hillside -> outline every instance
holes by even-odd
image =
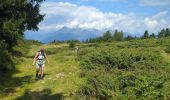
[[[75,92],[80,86],[83,82],[83,79],[79,77],[79,74],[80,70],[78,64],[78,63],[75,59],[77,55],[71,50],[68,48],[67,44],[63,44],[59,45],[39,45],[41,46],[35,45],[31,45],[31,47],[29,51],[25,56],[26,57],[18,58],[20,63],[16,65],[18,71],[17,73],[13,75],[11,79],[4,80],[4,83],[1,83],[0,88],[0,96],[1,100],[15,100],[13,99],[20,100],[47,100],[46,98],[54,100],[59,100],[63,98],[67,98],[71,99]],[[33,57],[36,52],[41,47],[45,48],[49,58],[50,62],[50,64],[46,64],[45,71],[45,75],[44,80],[35,80],[35,67],[32,66]]]
[[[81,43],[76,45],[80,48],[79,54],[75,53],[73,49],[68,48],[68,44],[41,44],[31,44],[30,47],[29,52],[25,53],[23,57],[19,57],[15,60],[16,64],[17,72],[10,78],[6,78],[2,80],[0,87],[0,96],[1,100],[63,100],[76,100],[74,99],[83,100],[107,100],[114,99],[118,100],[135,99],[148,99],[152,100],[159,99],[170,99],[170,84],[169,86],[170,80],[170,55],[168,49],[170,45],[170,38],[165,38],[163,39],[149,39],[124,41],[120,42],[115,41],[106,43],[87,43],[89,44]],[[35,69],[32,65],[33,56],[37,50],[42,47],[45,48],[49,58],[50,62],[49,64],[46,64],[45,71],[45,76],[44,80],[35,80]]]
[[[0,0],[0,100],[170,100],[170,12],[169,6],[170,4],[170,0],[108,0]]]

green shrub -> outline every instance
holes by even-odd
[[[30,46],[31,44],[27,41],[18,41],[18,44],[17,45],[13,47],[12,56],[19,57],[24,56],[29,52]]]
[[[75,42],[73,41],[72,40],[69,44],[69,48],[74,48],[75,46]]]
[[[81,58],[81,65],[85,68],[89,69],[93,69],[96,67],[103,67],[106,69],[113,67],[111,68],[116,67],[120,69],[133,69],[137,67],[143,68],[143,66],[146,68],[153,68],[160,65],[162,63],[164,63],[160,60],[162,59],[161,55],[148,49],[136,49],[132,48],[120,49],[117,51],[117,49],[109,48],[101,48],[103,49],[97,48],[90,48],[83,51],[78,55],[81,55],[80,60]]]
[[[24,42],[28,45],[42,45],[43,43],[37,40],[24,40]]]
[[[108,75],[97,75],[98,74],[100,74],[98,73],[95,74],[98,76],[91,77],[91,76],[88,77],[87,84],[81,87],[80,91],[78,91],[78,95],[80,95],[85,94],[83,95],[87,98],[91,98],[91,97],[101,100],[111,100],[112,98],[112,91],[110,91],[114,89],[114,84],[112,83],[114,83],[112,79],[112,76]],[[100,73],[101,74],[106,74],[104,73]]]
[[[54,54],[59,51],[56,50],[62,50],[59,48],[60,49],[53,48],[49,48],[45,50],[46,54],[49,55]]]
[[[170,53],[170,46],[169,46],[165,48],[165,52],[168,53]]]
[[[0,42],[0,78],[1,76],[10,75],[15,69],[14,64],[12,60],[10,55],[6,49],[6,45],[2,42]]]
[[[102,100],[119,99],[124,100],[129,99],[133,100],[138,99],[149,99],[153,100],[158,99],[164,99],[169,98],[169,92],[167,93],[162,93],[162,91],[169,91],[163,86],[170,87],[170,85],[166,84],[170,82],[170,75],[168,71],[170,69],[168,64],[162,56],[161,53],[154,50],[152,48],[140,47],[141,45],[140,44],[135,46],[138,48],[129,48],[125,46],[122,48],[109,45],[110,46],[104,46],[90,47],[82,48],[84,49],[79,52],[79,59],[82,70],[82,72],[87,79],[86,84],[81,87],[77,93],[80,97],[78,98],[95,99]]]

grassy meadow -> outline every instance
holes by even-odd
[[[26,47],[22,46],[16,47],[16,51],[19,51],[23,53],[23,55],[18,57],[17,56],[13,58],[16,68],[16,72],[9,78],[2,78],[0,84],[0,96],[1,100],[137,100],[170,100],[170,38],[161,38],[159,39],[140,39],[125,41],[117,41],[101,43],[80,43],[76,44],[80,49],[77,54],[74,50],[75,49],[69,48],[69,44],[65,43],[58,43],[46,44],[32,43],[26,44]],[[45,65],[45,75],[44,80],[35,80],[35,69],[32,65],[33,58],[36,52],[42,47],[46,50],[50,63]]]
[[[17,62],[16,66],[17,70],[16,74],[13,75],[11,79],[4,79],[4,83],[0,86],[0,98],[4,100],[15,100],[13,99],[20,100],[24,100],[22,99],[31,100],[43,100],[52,99],[56,100],[58,98],[59,100],[63,98],[66,98],[71,99],[74,94],[75,94],[76,90],[80,87],[84,80],[84,79],[79,77],[79,71],[80,73],[79,64],[75,59],[77,55],[73,51],[69,49],[67,44],[61,44],[59,45],[31,45],[30,48],[29,52],[25,53],[24,57],[16,58],[15,59],[16,63]],[[35,67],[32,66],[32,63],[35,53],[42,47],[46,49],[50,63],[45,65],[45,75],[44,80],[35,80]]]

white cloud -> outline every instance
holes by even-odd
[[[145,18],[145,22],[146,28],[153,32],[156,32],[163,28],[169,27],[170,23],[170,17],[168,17],[167,13],[168,15],[168,11],[162,11],[164,12],[160,12],[155,15],[154,16]]]
[[[170,0],[141,0],[140,4],[144,6],[165,6],[170,5]]]
[[[159,19],[166,16],[168,13],[168,11],[164,11],[160,12],[152,17],[154,19]]]
[[[47,25],[43,24],[42,23],[39,27],[40,30],[47,31],[54,31],[62,28],[63,26],[64,28],[64,25],[54,24]]]
[[[144,30],[148,28],[149,32],[156,32],[160,30],[162,28],[169,27],[170,25],[170,17],[166,14],[168,14],[168,11],[163,11],[156,14],[152,16],[146,17],[139,16],[134,13],[125,14],[108,12],[106,13],[102,12],[94,7],[88,6],[80,6],[73,4],[65,2],[66,3],[61,2],[57,3],[51,2],[47,2],[43,4],[42,3],[42,7],[41,12],[46,14],[45,20],[40,24],[40,30],[49,31],[60,29],[61,27],[66,26],[72,28],[77,28],[92,29],[105,30],[110,29],[112,30],[117,29],[122,30],[128,32],[135,33],[139,33],[143,34]]]
[[[158,24],[158,21],[157,20],[153,20],[148,18],[145,18],[145,22],[146,26],[150,28],[151,29],[155,29]]]
[[[61,2],[56,3],[58,2],[45,2],[47,3],[43,3],[41,6],[41,12],[50,15],[48,16],[53,15],[63,14],[63,12],[67,13],[71,12],[69,11],[72,10],[77,7],[77,5],[66,2],[65,3]]]

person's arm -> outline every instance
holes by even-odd
[[[33,65],[32,63],[33,67],[37,59],[38,53],[36,53],[34,58],[33,61]]]
[[[49,65],[49,61],[47,56],[45,52],[44,52],[46,60],[48,63]]]

